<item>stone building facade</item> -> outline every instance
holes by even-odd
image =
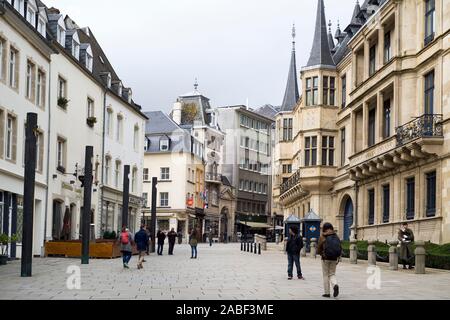
[[[277,143],[275,149],[275,167],[290,169],[274,173],[274,200],[287,217],[291,213],[303,217],[311,210],[334,224],[344,239],[352,238],[384,241],[394,239],[401,223],[407,221],[418,239],[440,243],[450,243],[450,197],[448,193],[450,180],[450,139],[449,132],[450,102],[450,4],[445,0],[365,1],[362,5],[356,4],[349,24],[342,32],[339,25],[335,35],[336,45],[326,24],[324,1],[319,0],[314,40],[310,59],[300,73],[302,88],[301,98],[292,109],[281,112],[277,117]]]

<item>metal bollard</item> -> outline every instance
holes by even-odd
[[[243,251],[244,247],[244,245],[242,241],[241,243],[241,251]]]
[[[377,258],[376,254],[376,250],[375,241],[369,241],[368,246],[368,264],[375,267]]]
[[[247,241],[245,245],[246,249],[246,250],[244,251],[249,252],[249,244]]]
[[[399,257],[398,254],[398,246],[399,242],[397,241],[393,241],[388,244],[390,245],[389,252],[389,264],[390,262],[389,270],[393,270],[394,271],[398,270]]]
[[[316,238],[312,238],[311,241],[310,256],[315,259],[317,254],[317,240]]]
[[[306,245],[307,239],[305,238],[303,238],[303,248],[301,250],[301,257],[306,257],[307,255],[306,249]]]
[[[425,242],[423,241],[416,241],[415,243],[416,247],[415,254],[415,273],[418,274],[425,274],[426,272],[426,257]]]
[[[250,253],[253,253],[253,243],[251,243],[250,246]]]
[[[259,243],[258,254],[261,255],[261,243]]]
[[[353,239],[353,240],[350,241],[350,249],[349,247],[350,253],[350,264],[357,264],[358,257],[357,256],[357,241]]]
[[[257,254],[257,243],[255,243],[254,246],[254,253]]]

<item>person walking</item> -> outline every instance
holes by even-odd
[[[169,233],[168,232],[167,238],[168,236],[169,248],[169,255],[173,255],[174,248],[177,236],[178,236],[176,232],[175,232],[173,227]]]
[[[179,231],[178,234],[178,244],[181,245],[182,243],[183,236],[181,231]]]
[[[213,244],[213,233],[211,228],[210,228],[208,237],[209,239],[209,244],[211,248]]]
[[[305,280],[302,273],[300,262],[300,252],[303,247],[303,240],[299,234],[299,230],[297,226],[292,226],[289,230],[290,236],[287,242],[286,249],[287,254],[288,258],[288,280],[293,280],[293,266],[295,262],[297,272],[297,276],[299,280]]]
[[[189,243],[191,247],[191,259],[197,259],[197,254],[198,238],[198,234],[197,230],[194,229],[191,233],[190,235],[190,239]]]
[[[400,260],[403,265],[403,269],[407,269],[407,264],[410,270],[414,268],[413,263],[414,258],[412,245],[414,241],[414,234],[412,230],[408,228],[408,223],[403,223],[400,228],[398,232],[398,239],[400,242],[400,249],[399,256]]]
[[[150,255],[151,239],[151,232],[148,226],[147,225],[145,230],[148,238],[146,252],[147,255]]]
[[[159,230],[157,234],[158,243],[158,247],[157,252],[159,256],[161,256],[163,255],[163,251],[164,243],[166,237],[165,233],[160,230]]]
[[[132,255],[132,247],[134,244],[132,235],[128,228],[124,227],[123,226],[122,231],[119,239],[121,246],[121,250],[123,258],[123,266],[125,269],[129,269],[128,263],[130,262]]]
[[[143,267],[143,262],[145,262],[144,258],[147,250],[148,244],[148,235],[145,229],[145,225],[142,225],[139,232],[137,232],[134,238],[134,240],[136,244],[139,255],[138,263],[137,265],[138,269],[142,269]]]
[[[334,298],[338,297],[339,293],[339,287],[336,276],[336,269],[339,262],[342,254],[342,250],[341,241],[334,230],[333,225],[329,223],[325,223],[322,230],[322,234],[319,240],[318,249],[318,253],[322,258],[322,269],[325,294],[322,296],[326,298],[331,298],[330,291],[330,284],[333,288],[333,296]]]

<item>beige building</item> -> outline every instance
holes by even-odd
[[[300,73],[302,96],[292,110],[283,110],[277,117],[277,143],[275,148],[274,199],[278,209],[283,211],[285,216],[292,214],[302,217],[311,209],[325,220],[333,223],[343,238],[390,240],[394,238],[401,223],[407,221],[418,239],[440,243],[450,243],[450,139],[449,128],[450,104],[450,0],[365,1],[362,5],[356,4],[349,26],[342,31],[338,28],[335,35],[336,45],[326,26],[324,0],[318,0],[317,22],[311,57]]]

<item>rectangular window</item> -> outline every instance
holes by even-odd
[[[385,185],[384,187],[383,185],[383,223],[389,223],[390,219],[390,187],[389,185]]]
[[[305,140],[305,166],[316,166],[317,164],[317,136],[313,136],[315,137],[306,137]]]
[[[368,135],[368,146],[370,147],[374,145],[375,145],[375,139],[376,119],[376,109],[374,108],[369,111],[369,117],[368,122],[369,120],[368,127],[369,130]]]
[[[346,76],[344,76],[341,78],[342,84],[342,108],[344,108],[346,107],[347,89],[347,81]]]
[[[307,78],[306,81],[306,106],[311,106],[312,104],[312,80],[311,78]]]
[[[318,98],[319,82],[319,78],[317,77],[313,77],[313,98],[312,103],[313,105],[317,105],[318,103]]]
[[[291,118],[287,119],[283,119],[283,141],[292,141],[293,135],[293,119]]]
[[[66,161],[66,140],[60,137],[58,137],[57,140],[57,170],[63,173],[65,173]]]
[[[306,167],[310,166],[311,148],[311,139],[310,137],[306,137],[305,140],[305,167]]]
[[[45,103],[45,85],[46,79],[45,75],[43,71],[39,70],[37,76],[37,80],[36,99],[36,104],[40,107],[44,107]]]
[[[105,160],[105,185],[109,185],[110,180],[111,166],[111,159],[108,157],[106,157]]]
[[[43,168],[44,145],[44,136],[43,132],[37,132],[36,137],[36,171],[41,172],[42,172]]]
[[[110,109],[108,109],[105,116],[105,134],[108,136],[110,136],[111,132],[113,111]]]
[[[324,76],[323,79],[323,105],[328,105],[328,101],[330,100],[328,98],[329,94],[329,80],[328,82],[329,77],[328,76]]]
[[[123,119],[120,115],[118,116],[117,117],[117,121],[116,136],[116,140],[117,142],[121,142],[122,140],[122,131],[123,123]]]
[[[18,54],[16,50],[12,48],[11,48],[10,52],[9,67],[9,86],[16,89],[18,88],[18,60],[17,58]]]
[[[170,168],[161,168],[161,180],[170,180]]]
[[[4,51],[6,46],[5,47],[5,42],[4,40],[0,38],[0,80],[4,79],[4,63],[5,55]]]
[[[169,193],[165,192],[161,192],[163,193],[160,193],[160,207],[168,207],[169,205]]]
[[[115,187],[118,188],[119,188],[120,184],[121,168],[121,163],[120,161],[116,161],[115,168]]]
[[[66,98],[67,93],[66,80],[61,77],[59,77],[58,80],[58,99],[65,98]]]
[[[392,58],[391,38],[391,37],[391,33],[390,31],[384,34],[384,63],[388,63]]]
[[[27,64],[26,83],[26,98],[31,99],[33,98],[33,91],[34,79],[33,81],[34,73],[34,65],[30,62],[28,60]]]
[[[136,126],[134,128],[134,135],[133,142],[134,150],[137,152],[139,149],[139,128],[140,127]]]
[[[13,159],[13,142],[15,118],[11,116],[8,115],[6,123],[6,132],[5,153],[6,159],[11,160]]]
[[[427,187],[426,196],[426,216],[429,217],[434,217],[436,214],[436,171],[426,174],[426,189]]]
[[[385,138],[389,138],[391,135],[391,100],[389,99],[384,101],[383,116],[383,137]]]
[[[144,168],[143,171],[143,181],[149,181],[149,170],[148,168]]]
[[[142,195],[144,203],[144,208],[148,208],[148,193],[143,193],[143,197]]]
[[[376,69],[376,45],[372,45],[374,46],[370,47],[369,54],[369,76],[371,76],[375,73]]]
[[[311,157],[311,162],[312,166],[316,166],[317,164],[317,136],[313,136],[315,137],[312,137],[312,141],[311,146],[312,146]]]
[[[335,104],[335,91],[336,87],[335,82],[335,77],[330,77],[330,93],[329,104],[330,106],[334,106]]]
[[[426,75],[425,76],[425,90],[424,94],[425,98],[425,109],[424,111],[426,115],[430,115],[434,114],[434,99],[435,83],[434,85],[435,79],[435,75],[434,70]]]
[[[406,216],[407,220],[413,220],[415,217],[415,179],[414,177],[406,180]]]
[[[370,225],[374,225],[375,221],[375,192],[373,189],[368,191],[368,214],[369,212],[368,220],[368,224]]]
[[[334,166],[334,147],[335,149],[334,141],[334,137],[324,136],[322,138],[322,166]]]
[[[137,191],[137,170],[138,169],[134,168],[132,174],[132,184],[131,182],[132,189],[132,193],[136,193]]]
[[[434,40],[435,32],[435,0],[426,0],[425,3],[425,37],[424,42],[425,46],[427,45]]]
[[[346,129],[344,128],[340,130],[341,134],[341,166],[345,166],[346,160]]]
[[[88,118],[92,118],[95,117],[94,105],[94,101],[92,99],[88,98],[87,99],[87,116]]]

